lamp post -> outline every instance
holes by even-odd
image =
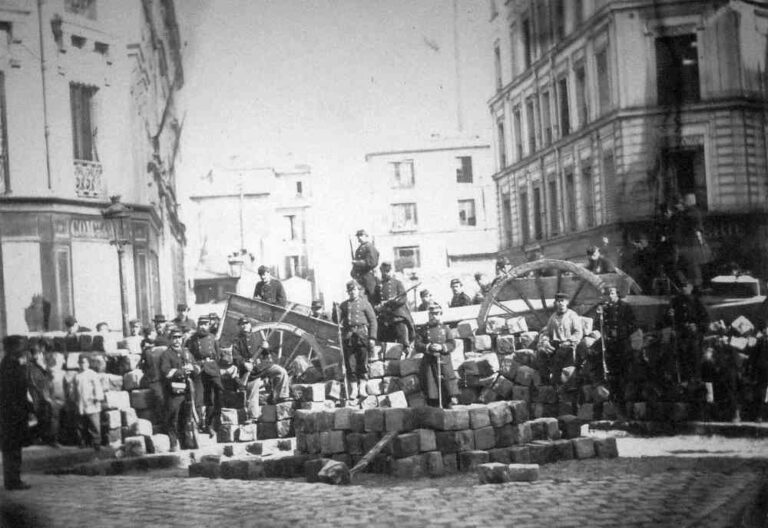
[[[241,276],[244,263],[244,259],[242,253],[234,253],[229,256],[227,261],[229,268],[229,276],[238,280]]]
[[[130,243],[127,237],[125,223],[126,219],[130,217],[131,209],[120,201],[120,195],[110,196],[111,204],[101,212],[104,219],[112,223],[114,236],[110,243],[116,247],[118,258],[122,324],[123,336],[129,335],[128,314],[128,294],[124,274],[123,260],[125,249],[123,247]]]

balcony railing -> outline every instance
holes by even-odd
[[[97,16],[96,8],[97,0],[65,0],[65,8],[66,12],[85,17],[92,20],[96,20]]]
[[[83,198],[101,198],[106,196],[102,174],[102,165],[97,162],[81,160],[74,160],[74,170],[77,196]]]

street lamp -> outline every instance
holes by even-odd
[[[233,253],[228,256],[229,276],[233,278],[239,279],[241,276],[244,263],[244,259],[242,253]]]
[[[120,286],[121,308],[123,337],[129,335],[128,314],[128,299],[127,286],[125,281],[123,263],[124,251],[124,246],[130,243],[127,237],[125,222],[127,218],[130,218],[131,209],[127,206],[120,202],[120,195],[115,195],[110,197],[111,204],[105,209],[101,211],[103,218],[112,222],[114,235],[110,243],[116,247],[118,256],[119,278]]]

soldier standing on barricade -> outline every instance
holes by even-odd
[[[602,318],[600,328],[605,349],[605,366],[607,370],[604,374],[614,399],[621,404],[624,400],[624,388],[627,382],[632,362],[632,357],[629,340],[630,336],[636,329],[636,322],[634,313],[630,305],[619,296],[618,287],[611,286],[606,289],[608,299],[604,304],[598,307],[598,318]]]
[[[198,414],[203,422],[200,430],[213,434],[212,423],[220,418],[222,404],[221,400],[223,389],[218,361],[222,357],[214,335],[209,332],[210,320],[208,316],[202,316],[198,318],[197,332],[190,337],[187,343],[188,349],[201,368],[200,375],[194,377],[196,397],[195,404],[198,410]]]
[[[683,382],[688,382],[700,376],[702,349],[702,337],[709,323],[709,315],[699,296],[693,294],[693,286],[685,279],[681,279],[681,292],[672,299],[665,315],[665,322],[667,326],[671,326],[674,332],[673,347],[673,352],[675,359],[676,378]]]
[[[186,334],[190,334],[196,330],[196,323],[188,316],[190,309],[186,303],[181,303],[177,305],[177,316],[171,321],[173,325],[182,330]]]
[[[364,230],[360,228],[356,233],[359,244],[353,255],[351,276],[363,287],[366,297],[370,300],[373,298],[376,282],[374,271],[378,265],[379,259],[379,254],[374,245],[370,242],[368,233]]]
[[[452,290],[452,297],[449,306],[450,308],[468,306],[472,304],[472,300],[464,291],[463,284],[459,278],[455,278],[450,281],[450,286]]]
[[[188,349],[182,346],[183,332],[179,329],[173,329],[170,335],[171,343],[162,354],[159,365],[159,370],[164,383],[166,407],[165,418],[166,431],[170,439],[170,451],[178,451],[178,438],[184,434],[184,422],[190,418],[181,413],[185,400],[190,400],[194,397],[190,394],[194,383],[189,378],[199,373],[199,369]],[[191,401],[188,409],[192,410],[195,402]]]
[[[380,265],[381,281],[377,284],[372,301],[377,316],[379,341],[388,342],[396,342],[402,345],[404,354],[407,352],[414,332],[414,326],[411,314],[407,304],[405,289],[401,282],[393,276],[391,263],[385,261]]]
[[[555,304],[556,310],[541,331],[538,344],[537,359],[543,379],[546,383],[560,384],[562,369],[568,366],[576,366],[576,347],[580,342],[583,336],[583,323],[579,315],[568,307],[568,296],[564,293],[558,292],[555,296]]]
[[[284,288],[281,282],[273,277],[269,269],[265,265],[260,265],[257,270],[261,280],[256,284],[253,297],[268,303],[282,307],[286,305],[287,299]]]
[[[373,309],[365,297],[360,295],[360,285],[355,281],[349,281],[346,286],[349,298],[340,304],[338,317],[335,311],[333,315],[334,322],[342,324],[342,346],[346,370],[350,377],[350,381],[356,381],[363,386],[368,377],[367,363],[368,357],[372,354],[378,329],[377,319]],[[355,357],[355,369],[351,369],[350,357]]]
[[[458,389],[458,380],[451,361],[447,327],[441,323],[442,309],[439,304],[433,303],[429,308],[429,319],[427,325],[419,328],[416,335],[415,351],[424,354],[421,364],[420,379],[421,386],[429,406],[438,406],[442,408],[448,408],[457,403]]]

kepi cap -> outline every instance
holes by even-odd
[[[187,304],[185,303],[179,303],[176,308],[178,312],[179,311],[187,311],[189,308]]]
[[[357,289],[359,288],[359,284],[355,281],[353,280],[346,282],[346,290],[349,291],[353,289]]]
[[[209,316],[205,315],[201,315],[203,316],[198,317],[197,323],[200,324],[208,324],[210,323],[210,319]]]
[[[77,319],[73,316],[69,315],[71,316],[67,316],[64,318],[64,322],[65,326],[70,327],[77,323]]]
[[[392,269],[392,264],[389,262],[385,262],[387,261],[380,263],[380,269],[383,271],[388,271]]]
[[[356,232],[355,236],[367,236],[368,234],[366,230],[364,229],[360,229]]]
[[[262,275],[269,270],[268,269],[265,265],[260,265],[257,269],[257,273],[260,275]]]
[[[450,286],[452,286],[456,284],[461,285],[462,285],[461,279],[455,278],[450,281]]]
[[[566,293],[562,292],[557,292],[555,295],[555,300],[567,300],[570,298],[569,297]]]

